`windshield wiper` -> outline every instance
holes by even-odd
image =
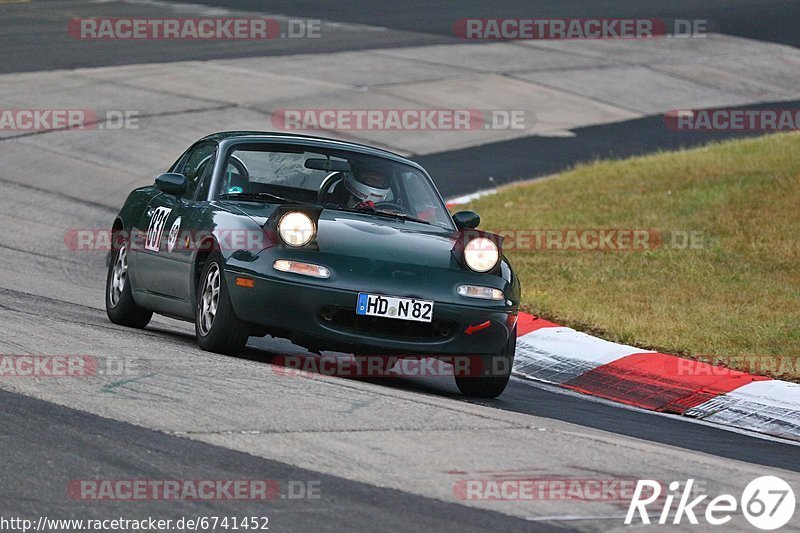
[[[392,211],[376,210],[368,208],[341,208],[342,211],[361,213],[398,219],[411,221],[428,225],[433,225],[431,222],[413,217],[406,214]]]
[[[251,200],[262,201],[270,199],[285,203],[299,204],[316,206],[317,204],[301,201],[286,198],[267,192],[261,192],[257,193],[227,193],[219,195],[220,200],[240,199],[245,200]]]

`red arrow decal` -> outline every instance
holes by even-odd
[[[485,322],[477,325],[471,325],[466,328],[465,333],[469,335],[470,335],[475,332],[478,331],[488,328],[491,324],[489,320]]]

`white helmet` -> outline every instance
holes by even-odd
[[[359,173],[358,177],[353,173],[349,173],[345,179],[344,185],[350,193],[361,202],[370,201],[377,203],[384,201],[388,196],[391,191],[387,178],[381,173],[367,170]]]

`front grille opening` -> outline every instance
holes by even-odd
[[[321,323],[346,330],[384,335],[388,337],[407,338],[448,339],[457,333],[457,323],[448,321],[434,320],[429,323],[418,322],[379,317],[357,315],[354,309],[329,306],[322,309],[319,313],[318,318]]]

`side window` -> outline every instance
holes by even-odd
[[[405,172],[402,176],[405,192],[412,210],[412,216],[447,227],[447,222],[442,217],[439,200],[433,190],[426,182],[422,176],[412,172]]]
[[[186,155],[183,162],[179,165],[180,171],[188,179],[188,189],[185,198],[194,198],[201,180],[207,170],[210,172],[214,162],[213,156],[217,148],[216,143],[210,142],[199,144],[192,148]]]

